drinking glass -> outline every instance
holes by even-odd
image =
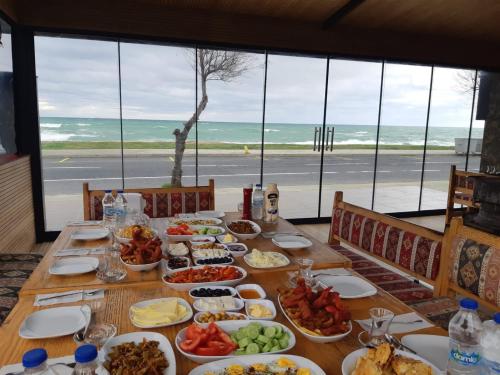
[[[388,331],[390,325],[395,315],[392,311],[384,308],[372,308],[368,311],[372,320],[371,327],[369,334],[371,344],[376,346],[384,342],[386,342],[385,335]]]
[[[312,288],[316,287],[316,281],[313,274],[311,270],[314,263],[315,262],[311,259],[307,258],[298,258],[294,261],[298,264],[299,267],[297,277],[298,278],[300,277],[304,279],[306,284]]]
[[[105,249],[105,254],[100,259],[98,272],[95,274],[98,278],[106,282],[117,282],[122,280],[127,276],[127,272],[124,266],[121,261],[120,256],[119,244],[116,243],[112,246]]]
[[[94,316],[91,323],[87,330],[84,340],[79,343],[76,339],[77,344],[81,345],[87,343],[95,345],[99,349],[105,344],[107,340],[116,335],[117,329],[115,325],[110,323],[106,323],[105,308],[105,304],[103,300],[92,300],[87,303],[91,309],[91,314]]]

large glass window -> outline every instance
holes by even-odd
[[[0,18],[0,154],[7,153],[16,153],[14,121],[13,79],[12,60],[11,32],[11,28],[9,24]]]
[[[82,184],[87,181],[93,189],[109,189],[122,187],[121,149],[121,139],[119,105],[117,44],[113,42],[36,36],[35,41],[36,65],[39,106],[45,216],[47,230],[61,229],[68,220],[83,219],[82,194]]]
[[[384,80],[382,100],[381,121],[379,136],[379,151],[376,174],[374,210],[381,212],[393,212],[414,211],[418,210],[419,204],[423,155],[431,73],[431,67],[413,65],[391,64],[385,64]]]

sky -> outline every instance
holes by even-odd
[[[35,37],[37,79],[40,115],[44,117],[68,117],[119,118],[119,90],[118,45],[114,42],[46,37]],[[191,63],[193,59],[192,49],[160,45],[121,43],[120,50],[123,118],[185,120],[191,116],[195,105],[195,72]],[[327,60],[323,58],[269,55],[266,100],[266,123],[322,123]],[[376,125],[377,121],[382,63],[346,60],[331,60],[328,91],[327,123],[340,124]],[[208,86],[208,106],[201,116],[201,121],[262,122],[264,70],[264,54],[249,54],[251,68],[232,82],[209,81]],[[402,125],[425,126],[431,71],[431,67],[412,65],[385,64],[381,120],[384,125]],[[430,126],[469,126],[472,95],[465,92],[458,82],[457,69],[435,68],[431,104]]]

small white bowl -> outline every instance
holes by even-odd
[[[168,265],[168,260],[165,260],[166,264],[165,266],[167,271],[174,271],[178,270],[182,268],[186,268],[190,266],[191,264],[191,260],[189,257],[181,256],[172,256],[172,258],[179,258],[187,260],[187,266],[178,268],[170,268]]]
[[[239,285],[235,288],[238,295],[242,300],[252,300],[265,299],[266,297],[266,293],[265,291],[260,285],[256,284],[243,284]],[[254,290],[258,292],[260,294],[260,298],[247,299],[242,297],[239,292],[243,290]]]
[[[170,250],[170,246],[173,245],[178,245],[180,248],[180,245],[178,244],[168,244],[167,251],[167,252],[169,255],[174,257],[185,256],[189,254],[189,249],[186,245],[181,243],[184,246],[183,251],[182,251],[178,253],[172,253]]]
[[[248,251],[248,247],[245,244],[241,243],[232,243],[230,244],[226,244],[226,246],[228,250],[233,256],[234,257],[241,257],[245,255]],[[231,245],[240,246],[245,248],[245,250],[239,251],[235,251],[231,250]]]
[[[201,306],[201,304],[205,298],[221,298],[219,297],[204,297],[200,298],[196,298],[193,304],[194,309],[200,312],[217,311],[213,309],[205,309],[205,308]],[[218,310],[221,311],[237,311],[241,310],[245,306],[244,302],[240,299],[233,297],[232,296],[235,306],[236,307],[230,308],[225,308]]]
[[[229,255],[227,257],[232,259],[230,261],[223,263],[206,264],[198,263],[202,260],[217,258],[221,258],[219,257],[203,257],[199,258],[199,257],[194,260],[195,265],[215,265],[213,264],[222,265],[229,265],[234,263],[234,258]]]
[[[220,243],[225,244],[234,243],[238,242],[238,238],[234,235],[230,233],[229,234],[231,235],[232,239],[232,241],[226,242],[224,241],[224,237],[227,235],[220,235],[216,236],[217,241]]]
[[[236,321],[240,320],[243,321],[247,321],[249,320],[248,316],[242,313],[234,312],[230,312],[226,311],[225,313],[228,315],[239,316],[245,318],[243,319],[233,320]],[[199,324],[204,324],[203,322],[199,321],[199,317],[202,315],[206,313],[207,312],[200,312],[202,311],[198,312],[194,315],[194,321]],[[216,322],[217,324],[222,321],[234,321],[232,320],[221,320]],[[218,313],[215,311],[208,311],[211,312],[213,314]]]
[[[235,288],[227,286],[219,286],[215,285],[215,286],[206,287],[204,286],[196,287],[189,290],[189,293],[190,297],[194,299],[202,298],[204,297],[195,297],[192,293],[193,291],[201,289],[226,289],[230,291],[231,292],[230,296],[233,297],[237,295],[237,292]]]
[[[138,265],[129,264],[127,263],[120,257],[121,262],[129,269],[136,272],[141,272],[153,270],[161,261],[162,260],[155,262],[146,264]]]
[[[245,312],[249,319],[254,320],[274,320],[277,314],[277,312],[273,302],[271,300],[265,299],[252,299],[250,300],[245,300]],[[267,308],[272,312],[272,316],[270,317],[253,317],[250,313],[250,306],[254,305],[256,304],[262,305]]]
[[[256,238],[261,232],[262,231],[260,226],[256,223],[250,220],[235,220],[234,222],[240,221],[247,222],[251,224],[253,228],[255,233],[249,234],[243,234],[237,233],[233,231],[229,228],[229,224],[232,224],[230,223],[226,223],[226,225],[228,232],[237,237],[238,239],[243,240],[248,240]]]
[[[226,250],[226,246],[225,244],[217,243],[204,243],[200,244],[194,244],[191,246],[191,250],[194,251],[200,250],[204,250],[219,249]],[[207,245],[211,245],[211,247],[210,248],[204,247]]]
[[[211,249],[203,249],[199,250],[193,250],[192,252],[192,256],[194,259],[197,258],[204,258],[221,257],[230,256],[231,254],[229,250],[224,249],[220,249],[220,255],[211,254]],[[207,255],[204,254],[205,250],[207,250]]]
[[[203,235],[195,235],[197,236],[193,236],[190,241],[189,241],[192,246],[201,245],[207,243],[214,243],[215,241],[215,237],[211,236]]]

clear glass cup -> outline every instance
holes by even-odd
[[[119,244],[115,243],[113,246],[106,248],[104,255],[100,258],[99,267],[96,276],[100,279],[106,282],[117,282],[122,280],[127,276],[127,272],[125,267],[121,261],[120,256]]]
[[[307,258],[297,258],[295,261],[296,263],[299,267],[297,275],[297,278],[303,278],[305,281],[306,285],[307,285],[314,289],[317,285],[317,283],[312,272],[312,267],[314,263],[315,262],[311,259]]]
[[[92,300],[87,302],[93,315],[93,320],[87,331],[83,341],[77,341],[75,333],[74,338],[78,345],[89,344],[93,344],[99,349],[105,344],[107,340],[116,335],[117,329],[115,325],[107,322],[106,323],[105,306],[104,300]]]
[[[395,315],[392,311],[384,308],[372,308],[368,311],[372,320],[371,327],[369,334],[369,339],[371,344],[375,346],[387,341],[385,336],[388,332],[389,327]]]

